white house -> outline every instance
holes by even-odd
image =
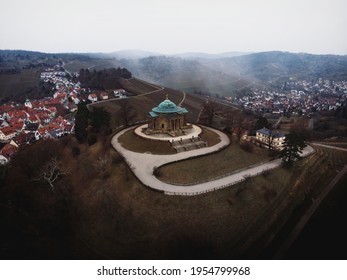
[[[88,95],[88,100],[90,100],[92,102],[97,102],[98,101],[97,96],[95,93],[92,93]]]
[[[283,144],[285,139],[285,135],[282,133],[278,131],[272,131],[264,127],[265,128],[260,129],[256,131],[256,140],[266,146],[266,147],[275,149],[280,150],[283,148]]]
[[[108,94],[106,93],[108,92],[101,92],[100,95],[100,99],[103,100],[108,100],[109,98]]]

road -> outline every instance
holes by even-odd
[[[325,144],[317,143],[312,143],[315,145],[327,148],[338,150],[343,151],[347,151],[347,148],[343,148],[329,145]]]

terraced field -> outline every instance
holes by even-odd
[[[21,71],[21,73],[15,74],[0,74],[0,98],[7,97],[14,95],[23,93],[29,88],[34,87],[39,85],[40,79],[40,70],[30,69],[26,69]]]
[[[168,88],[162,88],[158,86],[147,83],[137,79],[130,79],[122,81],[128,86],[124,86],[126,90],[134,90],[137,95],[129,98],[131,101],[131,105],[137,113],[137,118],[133,121],[143,121],[147,119],[147,115],[151,110],[152,108],[156,106],[160,103],[165,100],[166,96],[172,101],[176,104],[178,104],[183,100],[184,96],[183,92],[176,90]],[[196,122],[203,103],[205,100],[200,97],[195,95],[187,94],[181,107],[185,107],[188,111],[187,118],[189,122]],[[92,104],[92,106],[101,107],[105,108],[113,116],[115,116],[120,108],[119,102],[121,102],[121,99],[114,99],[107,102],[98,103]]]
[[[126,89],[128,91],[138,95],[145,94],[152,92],[156,90],[160,90],[162,87],[140,80],[139,80],[135,78],[130,78],[132,79],[123,79],[121,82],[125,90]]]

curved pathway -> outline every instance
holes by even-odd
[[[194,185],[184,186],[174,185],[163,182],[159,180],[153,175],[153,171],[157,168],[165,164],[202,155],[206,155],[220,150],[229,145],[230,141],[228,136],[221,132],[211,128],[207,128],[218,134],[221,140],[219,143],[213,146],[190,151],[183,152],[171,155],[155,155],[148,153],[139,153],[127,150],[118,141],[119,137],[126,132],[134,128],[135,127],[130,127],[115,134],[111,141],[112,146],[124,157],[127,163],[134,173],[143,184],[151,188],[162,191],[166,194],[173,195],[195,195],[204,193],[227,187],[242,181],[245,179],[245,176],[255,176],[266,170],[272,169],[280,166],[282,160],[276,160],[256,166],[219,179]],[[307,146],[304,151],[303,156],[306,156],[314,151],[312,147]]]
[[[347,151],[347,148],[344,148],[336,146],[332,146],[327,143],[328,144],[317,143],[313,143],[314,145],[321,146],[321,147],[333,149],[343,151]]]

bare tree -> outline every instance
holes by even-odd
[[[227,108],[223,113],[224,120],[223,123],[225,126],[226,131],[231,133],[231,135],[235,124],[236,116],[237,118],[238,111],[230,108]]]
[[[109,166],[111,162],[111,157],[107,154],[105,154],[101,156],[100,155],[97,161],[93,164],[96,168],[98,171],[101,178],[103,178],[105,177],[107,173],[107,169]]]
[[[137,115],[136,112],[133,107],[129,102],[127,99],[122,99],[119,103],[121,107],[117,114],[117,116],[122,123],[123,123],[125,127],[128,127],[132,121],[134,121]]]
[[[55,191],[54,183],[58,180],[64,175],[66,175],[70,173],[70,169],[65,166],[64,166],[62,162],[57,160],[57,158],[53,157],[44,165],[40,174],[35,180],[40,180],[45,182],[48,183],[51,188],[51,189],[54,193]]]
[[[199,119],[199,123],[205,124],[211,126],[215,115],[221,112],[220,106],[216,101],[212,100],[208,100],[203,106],[200,113]]]
[[[245,116],[241,111],[237,112],[235,119],[235,130],[237,138],[237,141],[240,142],[242,135],[244,135],[248,130],[249,132],[252,122],[252,117],[248,116]]]

